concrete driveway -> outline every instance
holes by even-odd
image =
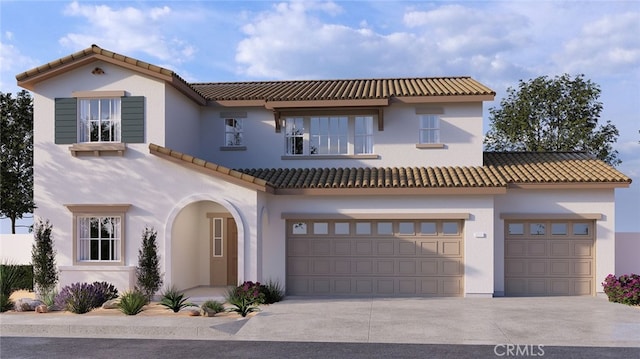
[[[83,315],[63,314],[7,313],[0,315],[0,336],[38,336],[128,338],[154,338],[224,340],[401,343],[448,344],[502,344],[563,346],[640,347],[640,308],[611,303],[600,297],[494,298],[489,299],[469,298],[369,298],[351,299],[290,297],[282,302],[262,307],[262,312],[248,319],[211,318],[179,316],[146,317],[117,315],[100,316],[89,313]]]

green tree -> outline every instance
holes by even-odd
[[[484,143],[487,150],[498,151],[585,151],[614,166],[622,163],[612,146],[617,140],[619,134],[617,128],[609,120],[603,125],[598,124],[603,106],[599,99],[601,91],[598,85],[580,75],[573,78],[567,74],[553,78],[543,76],[527,81],[519,80],[518,89],[508,88],[506,97],[501,100],[500,107],[489,108],[491,127],[485,137]]]
[[[52,225],[47,221],[38,220],[34,226],[34,242],[32,248],[32,261],[34,276],[34,288],[40,297],[50,294],[54,290],[58,280],[58,272],[56,264],[56,253],[51,232],[52,232]]]
[[[33,199],[33,101],[28,92],[23,90],[14,99],[10,93],[0,93],[0,110],[1,114],[0,133],[0,154],[1,158],[0,173],[0,215],[11,219],[12,233],[15,234],[16,220],[22,218],[24,213],[31,213],[35,206]]]
[[[146,227],[142,235],[142,244],[138,256],[138,265],[136,268],[136,289],[143,293],[147,299],[147,301],[150,301],[155,293],[161,288],[163,281],[161,277],[158,252],[156,240],[157,238],[157,232],[152,228]]]

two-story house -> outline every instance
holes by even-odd
[[[592,295],[603,290],[600,283],[615,267],[614,188],[629,187],[630,178],[585,153],[483,153],[483,101],[494,100],[495,92],[470,77],[253,82],[239,83],[189,83],[169,70],[94,46],[17,75],[18,84],[34,93],[34,162],[36,217],[51,221],[62,285],[80,281],[108,280],[122,290],[133,288],[142,232],[146,226],[157,230],[164,283],[185,289],[201,286],[234,285],[245,280],[278,280],[290,295],[470,296],[533,295]]]

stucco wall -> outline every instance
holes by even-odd
[[[500,213],[526,213],[561,214],[584,213],[597,213],[603,215],[601,220],[596,221],[596,234],[597,238],[595,247],[596,265],[596,292],[602,292],[602,288],[597,283],[615,270],[615,222],[614,191],[607,189],[589,189],[587,197],[584,190],[524,190],[510,189],[507,195],[496,196],[495,215],[494,224],[496,233],[495,250],[495,288],[498,295],[504,293],[504,220],[500,219]]]
[[[493,200],[491,196],[381,196],[374,198],[368,198],[357,196],[312,196],[308,197],[296,196],[271,196],[269,200],[268,225],[263,234],[263,278],[277,279],[284,284],[286,279],[286,254],[284,250],[286,242],[285,220],[281,218],[283,213],[313,213],[330,214],[369,213],[373,214],[388,213],[398,216],[402,213],[469,213],[471,218],[465,222],[464,232],[465,242],[465,296],[491,296],[493,292],[493,249],[494,233],[492,225],[493,215]],[[476,238],[473,233],[485,233],[484,238]]]
[[[194,155],[231,168],[325,167],[354,167],[369,166],[382,167],[405,166],[482,166],[482,107],[481,103],[433,104],[443,108],[445,113],[441,115],[441,139],[445,145],[445,149],[417,149],[419,123],[416,107],[396,103],[384,110],[384,131],[378,131],[377,123],[374,124],[374,153],[379,155],[379,159],[327,159],[317,160],[305,158],[301,160],[281,159],[284,153],[284,130],[280,133],[276,133],[273,113],[264,109],[255,108],[232,109],[232,111],[246,111],[248,116],[244,120],[244,137],[246,145],[246,151],[220,151],[224,137],[224,119],[220,117],[220,111],[228,111],[230,109],[202,108],[201,152]]]

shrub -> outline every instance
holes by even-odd
[[[201,306],[201,308],[203,312],[216,314],[225,311],[224,305],[218,301],[212,300],[206,300]]]
[[[136,290],[135,291],[124,292],[120,298],[120,302],[118,303],[118,307],[121,312],[127,315],[135,315],[139,313],[143,310],[144,305],[146,305],[147,301],[146,295]]]
[[[35,288],[38,294],[44,294],[53,290],[58,282],[58,273],[55,260],[56,252],[54,248],[53,240],[51,235],[52,227],[48,220],[43,223],[40,219],[35,225],[34,242],[32,248],[33,280],[35,284]]]
[[[20,282],[20,271],[19,266],[9,262],[5,261],[0,266],[0,312],[4,312],[13,309],[14,304],[10,297],[12,293],[16,288]]]
[[[4,293],[0,293],[0,312],[5,312],[10,310],[14,308],[14,302],[11,300],[9,295],[5,295]]]
[[[156,231],[147,227],[143,232],[142,239],[142,244],[138,254],[138,265],[136,268],[136,288],[145,295],[148,301],[150,301],[155,293],[161,288],[163,281],[161,277],[159,260],[156,241],[157,233]]]
[[[284,298],[285,294],[283,289],[281,285],[276,281],[268,280],[266,284],[260,285],[260,291],[263,295],[263,304],[272,304],[280,301]]]
[[[56,305],[55,300],[58,293],[54,290],[52,290],[42,295],[41,301],[47,306],[47,308],[50,310],[56,309]]]
[[[99,307],[107,301],[118,297],[118,290],[111,284],[105,281],[101,282],[96,281],[92,284],[96,290],[95,307]]]
[[[176,313],[182,309],[189,306],[194,306],[194,304],[187,301],[189,298],[187,297],[185,298],[183,293],[179,291],[173,286],[162,292],[162,298],[160,304],[172,310]]]
[[[640,275],[634,274],[626,275],[622,275],[617,279],[615,275],[611,274],[606,277],[604,282],[602,283],[604,291],[607,295],[610,302],[615,302],[630,305],[640,305]]]
[[[100,301],[96,298],[100,295],[92,284],[84,283],[74,283],[64,287],[58,294],[55,301],[56,307],[78,314],[87,313],[96,307],[96,303]]]
[[[239,313],[242,317],[246,317],[249,313],[254,312],[259,310],[258,305],[264,302],[264,295],[260,289],[261,286],[259,282],[246,281],[237,287],[230,289],[227,293],[226,299],[229,304],[234,306],[228,310],[230,311]]]
[[[117,290],[113,285],[106,282],[95,282],[91,284],[85,283],[75,283],[64,287],[55,297],[55,307],[78,314],[82,314],[90,311],[95,308],[100,307],[106,300],[117,298]]]

